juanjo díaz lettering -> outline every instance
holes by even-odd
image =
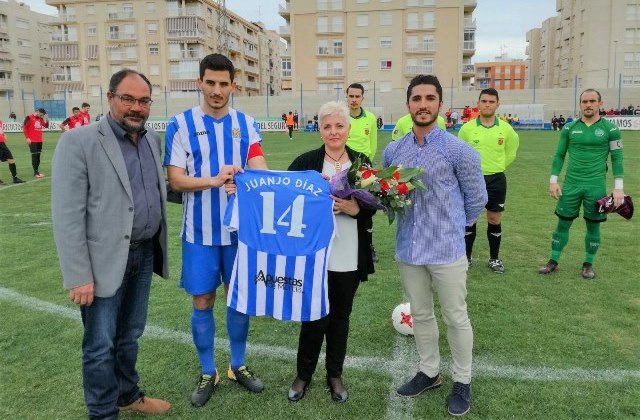
[[[292,181],[289,177],[271,176],[266,176],[259,179],[252,179],[248,182],[244,183],[247,192],[264,186],[279,185],[284,185],[286,186],[291,185],[311,193],[315,196],[318,196],[325,191],[324,189],[306,180],[297,179],[296,178],[292,185]]]

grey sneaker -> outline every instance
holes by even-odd
[[[558,271],[558,262],[554,260],[549,260],[544,266],[538,269],[538,273],[541,274],[548,274],[553,273]]]
[[[471,405],[471,384],[463,384],[459,382],[454,382],[452,391],[449,396],[448,405],[448,411],[451,416],[463,416],[469,412]]]
[[[428,377],[425,373],[418,371],[418,373],[408,382],[398,388],[396,392],[400,396],[408,397],[412,397],[417,396],[428,390],[437,388],[437,387],[441,386],[441,382],[439,374],[432,378]]]
[[[593,271],[592,264],[588,263],[583,263],[582,270],[582,277],[587,280],[591,280],[595,278],[595,272]]]
[[[489,259],[488,263],[488,267],[495,273],[504,273],[505,270],[502,261],[499,259]]]
[[[228,378],[233,381],[235,381],[241,385],[247,390],[252,392],[259,393],[264,390],[264,386],[261,380],[252,372],[245,366],[241,366],[241,367],[233,371],[229,366],[228,373]]]
[[[201,407],[205,405],[214,393],[215,387],[219,382],[220,379],[217,370],[214,378],[212,375],[205,374],[200,376],[197,387],[193,392],[191,396],[191,404],[195,407]]]

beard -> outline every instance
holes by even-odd
[[[415,114],[411,114],[411,117],[414,125],[421,127],[426,127],[434,123],[437,119],[437,114],[430,114],[429,113],[430,119],[426,121],[421,121],[416,118],[417,113]],[[417,111],[420,112],[422,111]]]
[[[129,112],[124,115],[118,122],[125,127],[126,131],[130,133],[135,132],[141,131],[144,127],[147,119],[143,114],[136,112]],[[127,118],[135,118],[140,120],[138,121],[133,121]]]

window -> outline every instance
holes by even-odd
[[[88,25],[87,28],[87,36],[92,37],[98,36],[97,35],[97,29],[96,25]]]
[[[149,54],[152,55],[159,55],[159,46],[157,45],[150,45],[149,48]]]
[[[153,2],[147,2],[146,5],[146,13],[149,14],[154,14],[156,11],[156,4]]]
[[[135,46],[129,46],[125,47],[125,57],[128,59],[136,59],[137,57],[137,51]]]
[[[101,87],[98,85],[91,85],[90,88],[90,95],[93,97],[100,97],[101,95]]]
[[[379,82],[379,86],[380,92],[391,92],[392,90],[392,82],[389,80],[382,80]]]
[[[331,27],[332,32],[343,32],[343,20],[342,16],[336,16],[332,17],[332,29]]]
[[[17,41],[17,45],[21,47],[25,47],[29,48],[31,47],[31,43],[30,40],[24,39],[18,39]]]
[[[328,17],[324,16],[321,16],[317,18],[317,24],[316,22],[317,28],[317,32],[321,33],[324,32],[328,32]]]
[[[367,49],[368,47],[368,37],[358,37],[357,40],[357,48],[360,49]]]
[[[340,40],[334,40],[333,43],[333,49],[334,49],[333,53],[336,55],[342,55],[343,53],[343,42],[340,38]]]
[[[317,76],[320,77],[326,77],[328,74],[328,63],[325,61],[318,61],[317,66]]]
[[[418,29],[418,14],[416,13],[408,13],[407,16],[407,29]]]
[[[368,14],[358,14],[356,20],[357,26],[361,27],[368,26],[368,18],[369,18]]]
[[[380,70],[391,70],[392,68],[392,60],[381,60],[380,63]]]
[[[424,51],[429,52],[431,52],[435,51],[435,45],[434,36],[432,35],[425,35],[423,38],[423,45]]]
[[[392,48],[392,37],[390,36],[382,36],[384,37],[380,37],[379,42],[380,48]]]
[[[626,13],[626,20],[631,21],[640,20],[640,5],[638,4],[627,4]]]
[[[100,75],[100,70],[99,66],[89,66],[87,70],[90,77],[99,77]]]
[[[156,76],[160,75],[160,66],[156,64],[151,64],[153,65],[149,65],[149,74],[152,76]]]
[[[28,29],[30,28],[29,21],[22,19],[16,19],[16,28],[24,29]]]
[[[357,70],[360,71],[368,71],[369,68],[367,59],[358,59],[356,63],[357,65]]]
[[[33,82],[33,75],[31,74],[20,74],[20,80],[23,82]]]
[[[428,28],[435,28],[434,13],[432,12],[425,12],[423,15],[423,28],[427,29]]]
[[[290,58],[283,58],[281,61],[281,76],[283,77],[290,78],[292,73],[291,74],[292,67]]]
[[[86,7],[86,11],[87,15],[95,15],[95,5],[87,5]]]
[[[369,3],[369,0],[357,0],[356,3],[359,4],[364,4]]]
[[[130,3],[126,3],[124,4],[123,5],[123,16],[126,18],[132,18],[134,15],[133,6],[134,5]]]
[[[379,22],[380,26],[389,26],[393,24],[392,21],[392,13],[382,12],[379,16]]]
[[[148,22],[147,25],[147,33],[150,34],[157,34],[158,25],[157,22]]]
[[[317,50],[317,54],[320,55],[328,55],[329,53],[327,44],[327,40],[320,40],[318,41]]]

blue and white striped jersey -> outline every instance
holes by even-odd
[[[217,175],[222,166],[234,164],[244,168],[248,159],[248,152],[251,145],[261,141],[258,125],[252,117],[231,108],[226,116],[218,120],[206,114],[197,106],[173,117],[167,125],[165,137],[165,153],[164,166],[173,166],[184,168],[186,175],[196,177],[208,177]],[[202,245],[228,245],[236,242],[236,238],[221,226],[228,200],[224,188],[213,188],[201,191],[183,193],[183,223],[180,236],[187,242]]]
[[[228,306],[242,313],[254,316],[268,315],[280,320],[305,321],[317,320],[327,315],[329,311],[327,276],[327,264],[334,233],[333,201],[330,197],[329,183],[317,171],[275,171],[247,170],[242,174],[235,175],[237,192],[230,202],[224,223],[231,230],[238,230],[238,250],[231,277],[227,299]]]

